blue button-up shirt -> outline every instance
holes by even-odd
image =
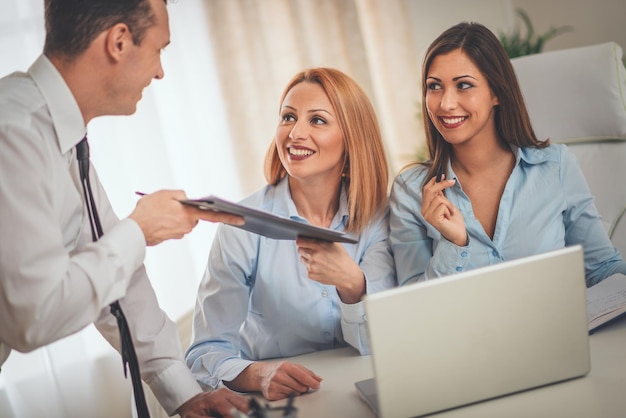
[[[300,261],[294,241],[269,239],[228,225],[219,225],[210,254],[207,269],[200,285],[195,311],[193,343],[187,352],[187,362],[199,382],[210,387],[215,387],[223,380],[229,381],[235,378],[254,360],[292,356],[315,351],[329,349],[350,344],[363,353],[369,352],[364,303],[344,304],[339,298],[335,287],[316,282],[308,278],[306,268]],[[365,276],[367,293],[373,293],[396,285],[394,265],[388,240],[388,217],[384,216],[369,225],[356,237],[357,244],[342,244],[350,255],[359,265]],[[290,195],[288,183],[285,178],[276,187],[267,186],[242,201],[245,205],[303,222],[308,222],[299,215]],[[331,223],[330,229],[343,231],[348,214],[346,194],[342,189],[339,209]]]
[[[442,237],[440,233],[424,219],[421,213],[422,197],[422,184],[427,171],[424,166],[416,166],[402,173],[395,179],[390,198],[390,238],[396,266],[398,281],[401,285],[420,280],[425,280],[577,244],[583,244],[587,287],[592,285],[615,273],[626,273],[626,264],[610,241],[582,172],[575,157],[564,145],[555,144],[543,149],[513,147],[516,158],[516,164],[507,182],[500,202],[493,240],[486,234],[481,224],[474,216],[471,202],[459,181],[445,191],[446,196],[463,214],[469,238],[469,246],[459,247]],[[448,166],[449,178],[456,178],[452,168]]]

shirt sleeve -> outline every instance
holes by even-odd
[[[109,304],[119,299],[130,327],[144,380],[149,384],[166,410],[171,413],[201,389],[185,365],[175,326],[160,309],[142,265],[145,254],[145,239],[138,225],[130,219],[119,221],[112,209],[94,169],[89,174],[104,234],[100,240],[93,242],[82,195],[76,183],[77,172],[73,157],[59,152],[52,132],[43,132],[4,123],[0,127],[0,140],[3,150],[0,156],[0,235],[12,238],[0,240],[0,340],[9,347],[22,351],[30,351],[76,332],[93,322],[106,339],[119,351],[119,333],[115,319],[110,313]]]
[[[58,150],[54,141],[44,140],[40,131],[3,124],[0,128],[0,141],[2,148],[0,156],[0,234],[3,238],[0,243],[1,278],[0,283],[0,339],[13,349],[26,352],[50,343],[78,331],[94,321],[105,306],[124,295],[133,272],[141,265],[145,252],[145,242],[138,228],[130,222],[122,222],[109,229],[103,240],[93,244],[81,197],[70,175],[70,167]]]
[[[127,319],[139,362],[142,378],[147,383],[157,399],[168,414],[172,415],[178,407],[202,390],[184,362],[180,340],[176,326],[160,308],[143,266],[134,275],[127,293],[125,297],[119,300],[121,306]],[[120,347],[120,339],[116,319],[107,308],[102,313],[100,317],[95,323],[96,327],[107,340],[112,345],[119,351]]]
[[[615,273],[626,274],[626,265],[618,251],[611,242],[603,225],[592,195],[581,170],[575,156],[564,145],[561,149],[561,166],[560,177],[564,193],[568,200],[566,213],[564,213],[565,235],[566,245],[582,244],[584,249],[585,271],[587,286],[591,286]]]
[[[248,315],[249,297],[257,261],[259,240],[258,236],[230,226],[219,225],[209,256],[208,264],[199,287],[194,315],[192,343],[186,354],[187,364],[198,381],[203,387],[217,388],[221,381],[231,381],[253,362],[240,358],[241,337],[238,331]]]
[[[358,244],[366,247],[358,261],[360,267],[364,274],[366,282],[366,293],[370,294],[396,286],[397,282],[394,263],[389,241],[389,232],[388,211],[384,216],[380,217],[372,224],[368,226],[362,234]],[[364,355],[370,353],[370,347],[367,329],[367,319],[363,301],[353,304],[347,304],[340,302],[342,331],[345,341]]]
[[[129,325],[140,367],[142,378],[148,385],[167,413],[173,415],[178,407],[197,394],[203,391],[184,362],[182,346],[176,325],[161,309],[144,267],[140,265],[132,274],[124,296],[119,301]],[[119,221],[112,208],[99,181],[97,181],[98,190],[96,196],[104,233],[99,242],[114,241],[107,245],[123,247],[124,240],[132,242],[136,248],[145,248],[145,238],[138,225],[130,219]],[[95,324],[100,333],[120,352],[119,331],[116,318],[111,314],[108,305],[101,313]],[[115,237],[120,227],[130,230],[128,234]],[[92,180],[96,175],[95,170],[92,170]]]

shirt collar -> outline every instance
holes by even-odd
[[[86,129],[80,109],[71,91],[62,76],[52,63],[46,56],[42,54],[37,59],[29,68],[28,73],[38,87],[48,106],[50,113],[57,135],[57,144],[62,154],[64,154],[76,145],[86,135]]]
[[[529,165],[534,165],[543,163],[549,161],[556,162],[558,158],[557,155],[549,150],[550,147],[542,148],[526,147],[520,148],[513,146],[511,146],[516,156],[516,164],[519,164],[520,160]]]
[[[534,165],[543,163],[549,161],[557,161],[556,153],[550,152],[549,147],[540,149],[532,147],[519,147],[509,144],[510,147],[516,159],[515,167],[519,167],[522,160],[527,165]],[[451,179],[456,179],[456,174],[455,174],[450,161],[448,163],[448,173],[450,173]],[[461,187],[458,180],[453,187],[454,188]]]
[[[288,176],[285,176],[276,186],[275,194],[277,198],[274,203],[274,213],[297,221],[309,223],[306,219],[299,215],[295,204],[292,200],[288,184]],[[331,229],[335,229],[339,225],[345,225],[349,216],[346,191],[345,186],[342,181],[342,185],[340,194],[339,207],[331,224]]]

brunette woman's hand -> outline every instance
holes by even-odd
[[[444,175],[439,183],[434,176],[423,188],[422,215],[425,220],[440,232],[444,238],[459,246],[467,246],[467,234],[463,216],[459,209],[452,204],[445,196],[444,190],[454,185],[456,180],[446,180]]]

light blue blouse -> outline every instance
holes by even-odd
[[[563,144],[553,144],[543,149],[513,147],[516,158],[516,164],[507,182],[500,202],[494,237],[490,239],[473,213],[471,202],[459,182],[445,191],[447,198],[462,212],[470,239],[468,247],[459,247],[442,237],[421,215],[422,185],[426,170],[424,166],[416,166],[400,174],[394,181],[390,198],[390,239],[395,260],[399,285],[438,277],[581,243],[584,249],[586,284],[590,286],[615,273],[626,273],[626,264],[610,241],[582,172],[574,155]],[[449,178],[456,178],[452,168],[448,166]]]
[[[365,355],[369,350],[363,302],[348,305],[341,302],[334,286],[324,285],[307,278],[306,269],[299,259],[294,241],[269,239],[228,225],[219,225],[209,257],[208,265],[198,291],[193,328],[193,341],[186,355],[187,362],[199,383],[214,388],[223,380],[230,381],[240,374],[252,361],[291,356],[343,346],[349,343]],[[394,265],[388,240],[389,229],[387,214],[364,229],[356,238],[359,242],[355,244],[342,244],[365,273],[367,294],[396,286]],[[243,204],[302,222],[308,222],[299,216],[290,195],[288,183],[285,178],[276,186],[267,186],[243,200]],[[344,230],[348,214],[346,194],[342,189],[339,209],[331,224],[331,229],[340,231]]]

